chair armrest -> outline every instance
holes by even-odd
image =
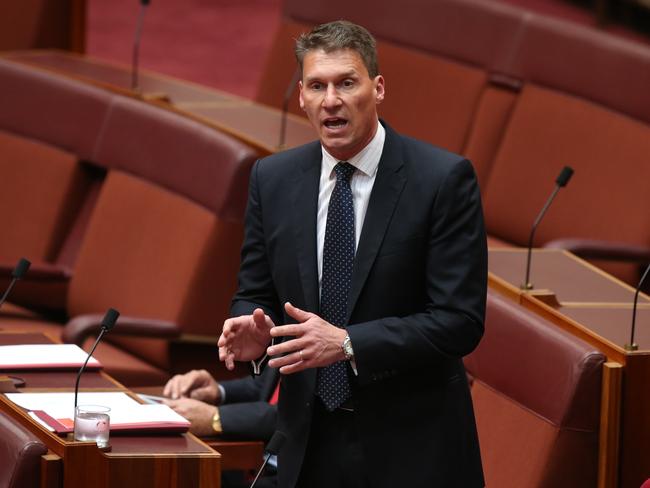
[[[32,263],[29,269],[21,281],[65,281],[69,280],[72,274],[70,269],[61,265],[42,262]],[[15,266],[15,263],[0,262],[0,277],[7,278],[11,278],[11,274]]]
[[[630,244],[620,242],[606,241],[591,239],[565,238],[553,240],[544,245],[544,248],[564,249],[570,251],[579,256],[586,259],[596,259],[613,261],[634,262],[642,264],[650,262],[650,247]]]
[[[166,321],[152,319],[128,317],[120,316],[114,328],[110,331],[110,335],[133,336],[150,338],[175,339],[179,337],[181,333],[180,329],[177,324]],[[95,335],[99,332],[103,315],[95,314],[88,314],[75,317],[66,324],[62,332],[62,340],[66,343],[73,343],[81,346],[88,336]]]

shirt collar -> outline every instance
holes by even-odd
[[[377,123],[378,129],[371,141],[358,153],[347,161],[361,172],[370,177],[374,176],[377,170],[384,144],[385,138],[385,130],[381,123]],[[339,161],[327,152],[327,151],[322,145],[323,167],[326,171],[328,175],[331,175],[335,166]]]

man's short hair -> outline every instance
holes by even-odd
[[[360,56],[371,78],[373,78],[379,74],[375,38],[364,28],[351,22],[343,20],[339,20],[317,26],[310,32],[301,34],[296,40],[295,53],[301,72],[304,58],[309,51],[322,50],[328,53],[339,50],[348,49],[356,51]]]

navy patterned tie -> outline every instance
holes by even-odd
[[[351,281],[355,250],[354,208],[350,182],[355,167],[345,162],[340,162],[334,167],[337,179],[329,204],[324,241],[321,290],[320,314],[323,319],[336,326],[344,327],[346,318],[348,297]],[[333,411],[349,398],[351,393],[345,362],[341,361],[318,370],[317,392],[328,411]]]

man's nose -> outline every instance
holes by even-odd
[[[328,108],[332,108],[340,105],[341,101],[338,92],[336,88],[333,84],[329,84],[324,94],[323,103],[323,107]]]

